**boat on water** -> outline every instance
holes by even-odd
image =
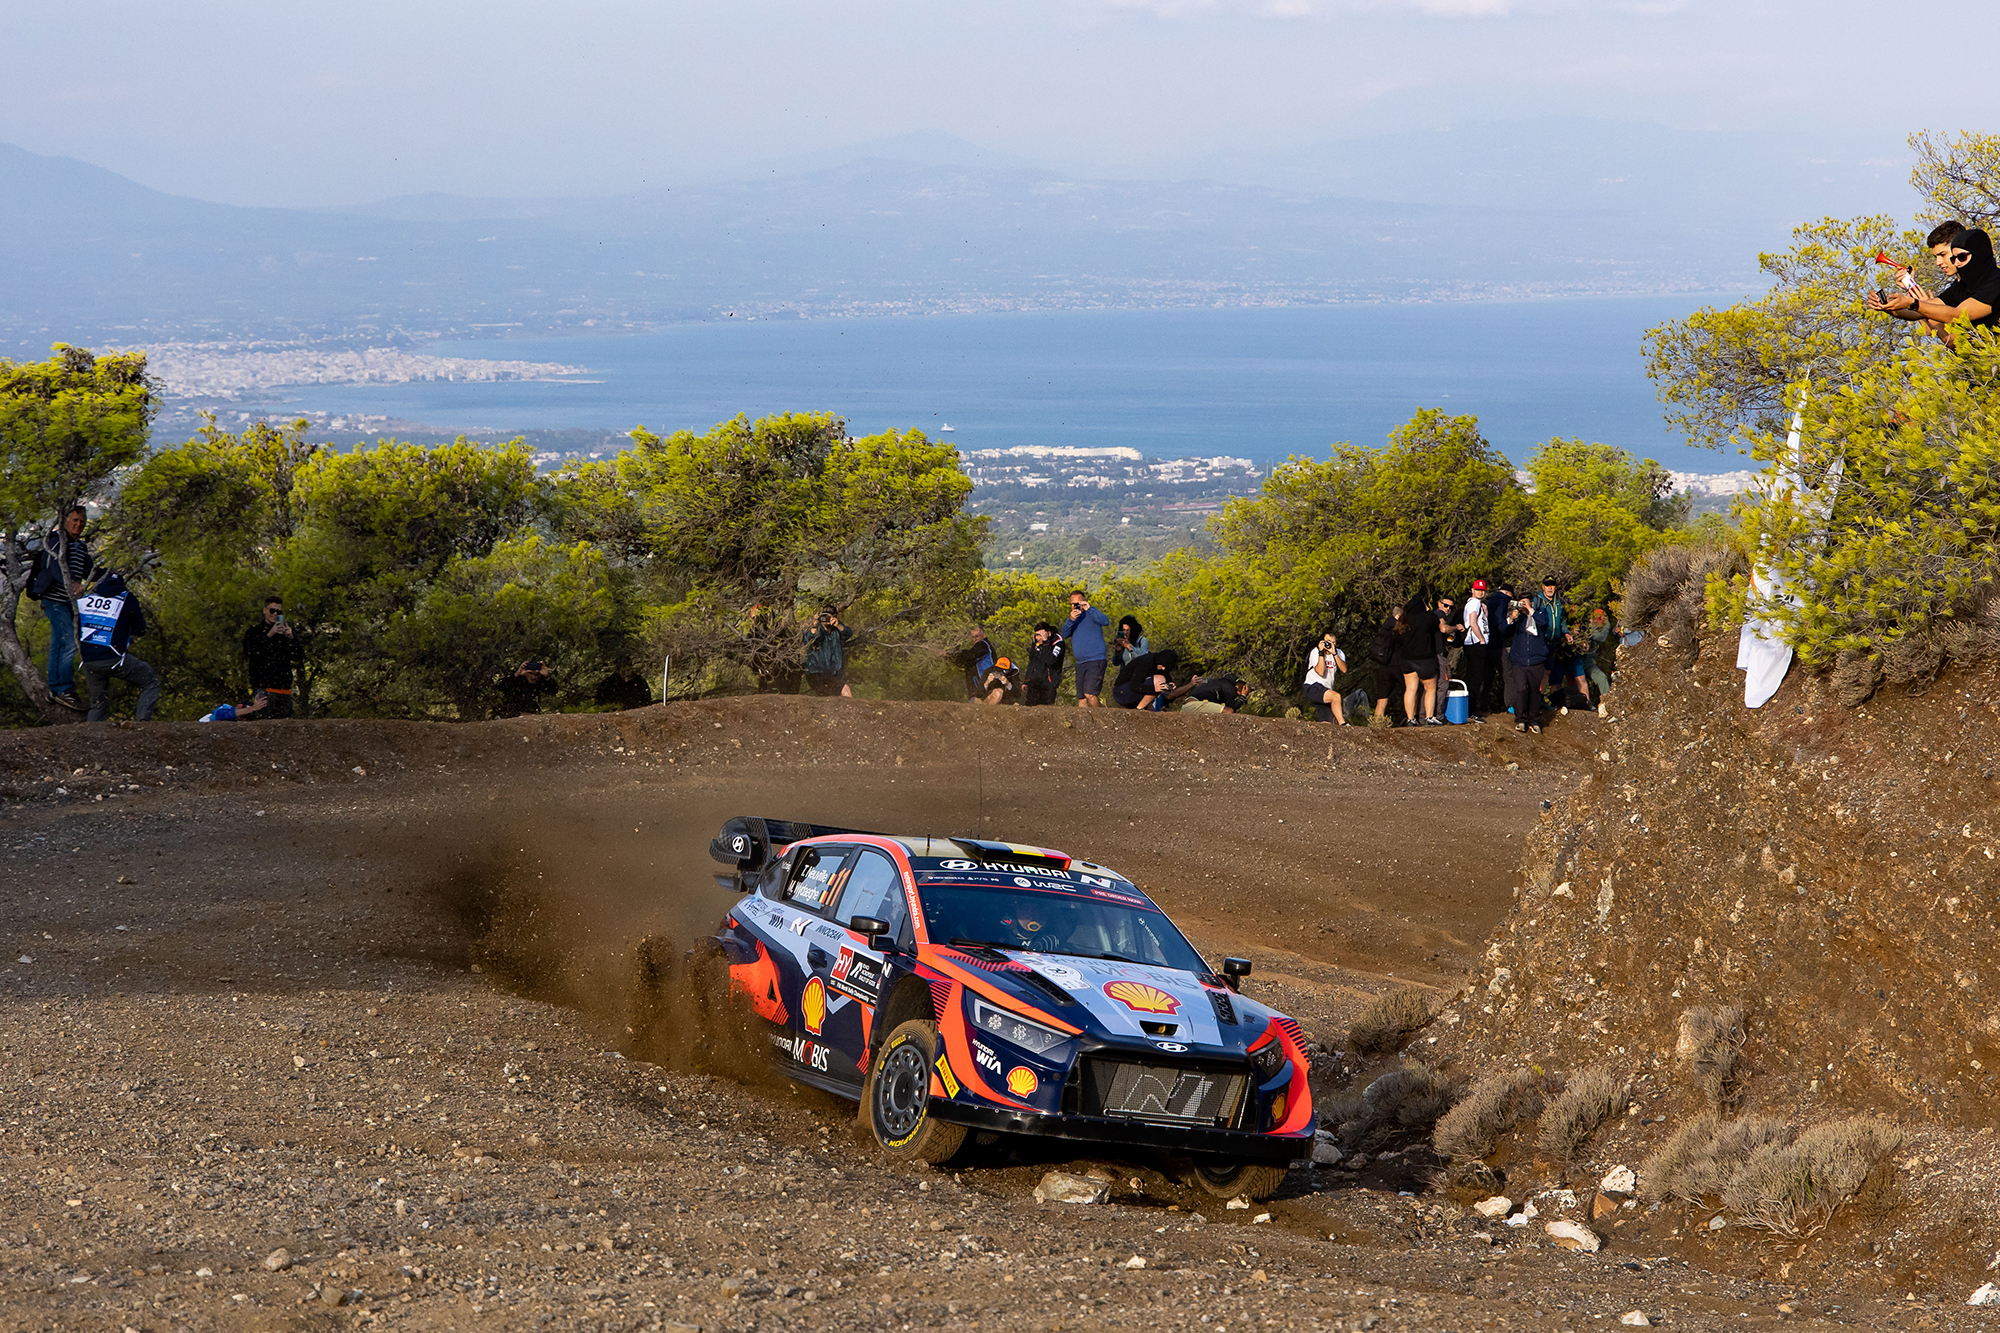
[[[943,423],[940,427],[940,433],[952,433],[955,429],[948,423]]]

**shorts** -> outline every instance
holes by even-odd
[[[818,696],[838,696],[846,683],[844,671],[827,674],[805,673],[804,680],[811,693]]]
[[[1075,665],[1076,673],[1076,696],[1080,700],[1086,696],[1101,696],[1106,669],[1106,660],[1100,659],[1095,661],[1077,661]]]
[[[1405,662],[1403,675],[1415,674],[1421,681],[1437,680],[1439,668],[1438,660],[1434,657],[1428,657],[1412,662]]]

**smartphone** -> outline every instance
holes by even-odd
[[[285,617],[283,613],[278,613],[275,618],[275,622],[273,623],[281,624],[285,623]]]

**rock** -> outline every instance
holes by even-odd
[[[1620,1206],[1620,1200],[1601,1192],[1595,1195],[1592,1202],[1591,1215],[1593,1220],[1600,1220],[1617,1212]]]
[[[1513,1211],[1512,1199],[1497,1195],[1481,1200],[1473,1205],[1474,1211],[1483,1217],[1489,1218],[1504,1217]]]
[[[274,1272],[283,1271],[292,1265],[293,1259],[289,1250],[284,1247],[279,1247],[268,1254],[262,1262],[265,1269]]]
[[[293,1058],[295,1068],[300,1069],[304,1069],[307,1065],[307,1061],[301,1056],[295,1054]]]
[[[1641,1311],[1636,1308],[1621,1315],[1619,1321],[1621,1325],[1648,1327],[1652,1326],[1650,1319]]]
[[[1052,1170],[1045,1175],[1035,1188],[1034,1196],[1037,1201],[1079,1204],[1100,1204],[1107,1201],[1111,1193],[1109,1183],[1099,1179]]]
[[[2000,1306],[2000,1286],[1990,1282],[1983,1285],[1971,1294],[1967,1302],[1968,1306]]]
[[[1725,1228],[1728,1224],[1726,1218],[1719,1214],[1710,1219],[1707,1225],[1707,1229],[1714,1231],[1718,1231]]]
[[[319,1300],[325,1305],[339,1307],[347,1302],[348,1293],[332,1284],[321,1287],[319,1294]]]
[[[1346,1154],[1330,1139],[1320,1138],[1315,1140],[1310,1160],[1315,1165],[1338,1165]]]
[[[406,1199],[399,1198],[394,1201],[394,1211],[397,1217],[403,1217],[407,1215],[408,1211],[408,1203]]]
[[[1272,1214],[1267,1212],[1256,1215],[1252,1220],[1253,1224],[1269,1224],[1272,1220]]]
[[[1346,1159],[1343,1165],[1349,1169],[1359,1169],[1366,1166],[1370,1159],[1366,1153],[1356,1153]]]
[[[1620,1165],[1607,1172],[1600,1183],[1600,1190],[1606,1194],[1616,1196],[1629,1196],[1636,1193],[1637,1184],[1636,1173],[1628,1166]]]
[[[1475,1160],[1453,1162],[1447,1170],[1446,1183],[1450,1188],[1477,1191],[1483,1198],[1504,1192],[1505,1180],[1503,1174],[1485,1163]]]
[[[1143,1269],[1147,1266],[1147,1262],[1142,1256],[1134,1255],[1125,1262],[1123,1268],[1136,1270]]]
[[[1602,1240],[1594,1231],[1578,1223],[1560,1219],[1545,1224],[1545,1232],[1559,1245],[1567,1249],[1593,1253],[1601,1248]]]
[[[1538,1218],[1540,1214],[1539,1210],[1533,1200],[1529,1200],[1522,1208],[1521,1216],[1531,1220]]]
[[[1470,1239],[1476,1243],[1487,1246],[1495,1244],[1495,1239],[1491,1232],[1479,1231],[1470,1234]]]
[[[1251,1206],[1249,1199],[1245,1196],[1240,1195],[1229,1200],[1225,1206],[1229,1210],[1248,1210]]]
[[[1524,1212],[1513,1214],[1504,1218],[1504,1224],[1510,1227],[1526,1227],[1530,1219]]]

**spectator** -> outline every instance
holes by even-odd
[[[1442,647],[1438,661],[1438,689],[1441,696],[1439,709],[1435,715],[1437,721],[1442,722],[1442,696],[1447,692],[1461,654],[1463,630],[1461,614],[1453,598],[1446,596],[1437,600],[1435,613]]]
[[[834,609],[828,608],[818,614],[812,627],[802,633],[805,647],[804,674],[806,685],[814,695],[853,697],[845,676],[844,649],[854,636],[854,631],[843,625]]]
[[[1305,697],[1313,707],[1315,721],[1331,721],[1340,726],[1346,725],[1341,697],[1336,687],[1337,676],[1348,668],[1344,654],[1338,647],[1336,635],[1329,628],[1310,652],[1304,682]]]
[[[1401,678],[1396,664],[1401,642],[1408,630],[1404,609],[1396,605],[1378,628],[1370,647],[1370,660],[1376,667],[1373,697],[1375,717],[1386,717],[1390,695]]]
[[[654,702],[649,682],[638,674],[629,658],[620,658],[615,665],[614,671],[603,679],[596,689],[594,700],[598,706],[615,706],[623,711],[648,706]]]
[[[1482,578],[1473,582],[1471,592],[1465,600],[1462,615],[1463,640],[1461,645],[1459,673],[1469,689],[1468,707],[1471,720],[1482,720],[1487,695],[1488,657],[1491,638],[1486,600],[1487,584]]]
[[[1075,664],[1077,701],[1079,707],[1098,707],[1105,677],[1107,650],[1104,631],[1110,624],[1108,615],[1090,605],[1086,590],[1076,589],[1070,595],[1071,617],[1062,632]]]
[[[146,621],[137,599],[129,593],[121,577],[114,573],[106,575],[90,593],[78,596],[74,602],[80,626],[80,653],[89,693],[88,722],[105,721],[109,711],[109,681],[115,676],[140,690],[134,715],[138,721],[149,721],[160,693],[160,680],[152,667],[128,652],[131,639],[145,635]]]
[[[80,638],[75,601],[102,571],[83,536],[88,511],[81,505],[72,506],[43,541],[43,555],[27,591],[32,599],[38,600],[51,628],[47,680],[51,696],[59,704],[81,712],[85,706],[76,694],[74,675]]]
[[[1240,677],[1233,675],[1218,675],[1205,678],[1197,676],[1188,685],[1163,697],[1186,698],[1179,710],[1185,713],[1236,713],[1248,703],[1249,684]]]
[[[1009,658],[1003,656],[997,658],[987,671],[981,682],[981,701],[988,705],[1017,704],[1021,702],[1020,672]]]
[[[1041,621],[1034,628],[1026,672],[1024,704],[1031,706],[1047,706],[1055,703],[1063,672],[1066,646],[1051,624]]]
[[[1111,653],[1111,666],[1121,668],[1134,659],[1150,652],[1150,645],[1144,634],[1142,625],[1130,614],[1121,617],[1118,623],[1119,632]]]
[[[1171,672],[1178,664],[1178,655],[1171,650],[1160,650],[1150,655],[1152,663],[1148,693],[1141,698],[1137,706],[1142,711],[1164,711],[1170,699],[1178,697],[1171,679]]]
[[[1550,641],[1543,611],[1527,599],[1517,599],[1510,608],[1509,618],[1515,629],[1509,643],[1511,686],[1516,712],[1516,732],[1541,733],[1540,716],[1550,654]]]
[[[242,706],[226,704],[220,705],[196,720],[203,723],[220,722],[250,719],[262,713],[269,703],[269,695],[258,693],[250,704]]]
[[[971,628],[969,645],[951,654],[951,660],[961,666],[965,673],[965,688],[967,700],[977,700],[981,694],[980,686],[996,655],[983,627],[975,623]]]
[[[1591,611],[1588,623],[1587,643],[1588,655],[1584,660],[1587,664],[1590,681],[1597,686],[1598,693],[1598,716],[1608,716],[1607,696],[1611,680],[1618,636],[1613,633],[1608,609],[1599,605]]]
[[[540,699],[558,690],[553,674],[541,660],[524,661],[512,674],[495,681],[501,700],[493,715],[497,718],[506,718],[540,713]]]
[[[1514,596],[1510,586],[1498,585],[1485,597],[1489,638],[1487,692],[1489,710],[1494,707],[1509,708],[1507,646],[1513,632],[1508,618]]]
[[[295,673],[300,657],[293,626],[285,621],[282,599],[274,595],[265,599],[261,619],[245,630],[242,643],[252,693],[268,696],[263,707],[255,712],[262,718],[286,718],[292,716]],[[252,710],[238,710],[240,716]]]
[[[1443,646],[1436,611],[1420,611],[1412,615],[1402,615],[1403,633],[1396,637],[1391,666],[1403,683],[1404,727],[1442,722],[1435,715],[1438,663]],[[1422,706],[1419,710],[1418,699],[1421,684]]]
[[[1533,608],[1538,618],[1538,625],[1548,647],[1547,677],[1555,686],[1555,692],[1560,703],[1570,660],[1576,651],[1566,611],[1558,591],[1558,579],[1552,574],[1544,577],[1540,591],[1533,597]]]
[[[1867,308],[1902,319],[1913,320],[1950,343],[1954,337],[1950,327],[1961,315],[1974,326],[1992,328],[2000,323],[2000,266],[1996,266],[1991,239],[1982,229],[1965,229],[1953,219],[1934,228],[1927,240],[1937,266],[1952,282],[1935,296],[1915,295],[1901,290],[1886,297],[1872,292],[1866,299]]]
[[[1178,655],[1171,648],[1132,656],[1120,670],[1113,684],[1112,702],[1116,707],[1128,709],[1149,708],[1154,700],[1162,692],[1157,682],[1178,665]]]

